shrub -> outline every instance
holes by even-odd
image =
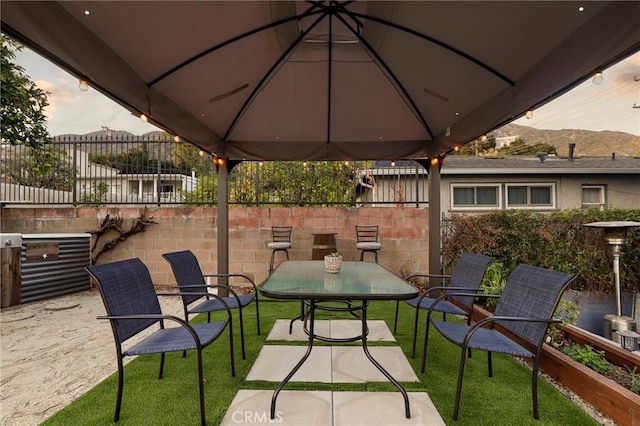
[[[614,365],[607,361],[604,354],[604,351],[599,351],[594,349],[589,345],[584,345],[572,344],[563,348],[562,352],[584,365],[601,374],[605,375],[609,373],[614,369]]]
[[[605,221],[640,221],[640,210],[610,210],[602,211],[590,209],[543,213],[515,210],[477,215],[452,215],[443,224],[443,262],[447,269],[465,252],[475,252],[495,257],[503,266],[503,273],[506,277],[518,264],[523,263],[577,274],[572,289],[609,293],[613,291],[613,258],[610,247],[605,241],[602,230],[585,227],[585,223]],[[640,228],[633,228],[629,233],[620,263],[620,277],[623,291],[640,291]]]

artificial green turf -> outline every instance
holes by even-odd
[[[433,331],[430,336],[427,371],[424,375],[419,373],[421,360],[424,326],[423,320],[418,335],[419,344],[416,359],[410,358],[414,310],[401,302],[400,321],[396,338],[420,379],[419,383],[406,382],[402,384],[408,392],[422,392],[426,391],[447,424],[464,425],[598,425],[595,421],[547,382],[539,378],[538,390],[540,421],[533,420],[531,397],[531,372],[526,366],[508,356],[494,354],[494,378],[487,378],[486,354],[477,350],[467,362],[458,422],[452,419],[453,405],[460,351],[458,347],[450,343]],[[167,354],[163,380],[157,380],[159,355],[142,356],[131,361],[125,368],[125,381],[123,403],[119,425],[178,425],[199,423],[199,414],[196,359],[193,352],[183,359],[180,353]],[[228,351],[228,335],[225,334],[203,351],[207,424],[219,424],[238,389],[275,389],[278,383],[244,380],[248,373],[276,320],[294,318],[299,312],[300,302],[286,302],[260,298],[261,336],[256,336],[255,311],[247,309],[244,316],[247,360],[241,360],[239,327],[234,316],[234,333],[236,352],[236,377],[231,378]],[[42,424],[48,425],[103,425],[112,423],[115,403],[117,380],[115,373]],[[392,384],[382,382],[347,384],[293,383],[286,385],[287,390],[371,391],[396,391]],[[368,312],[368,319],[383,319],[392,330],[395,302],[372,302]],[[349,318],[335,313],[328,312],[317,315],[319,320],[334,317]],[[114,372],[116,368],[114,345],[110,344],[103,349],[114,352]],[[205,320],[202,316],[194,321]]]

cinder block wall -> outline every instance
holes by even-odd
[[[359,260],[359,252],[355,246],[355,225],[379,225],[382,249],[379,253],[379,263],[395,273],[406,276],[409,272],[428,271],[428,208],[410,208],[394,207],[374,208],[366,207],[354,208],[332,207],[314,208],[290,207],[229,208],[229,271],[234,272],[241,271],[253,277],[257,284],[266,278],[271,252],[268,248],[271,226],[293,226],[293,248],[289,251],[291,259],[311,259],[314,231],[335,231],[337,248],[346,260]],[[133,235],[99,258],[98,263],[138,257],[148,266],[156,285],[171,285],[175,283],[168,264],[161,256],[165,252],[188,249],[193,251],[198,258],[205,273],[217,271],[217,209],[208,207],[162,207],[146,209],[146,215],[156,223],[147,227],[145,232]],[[28,208],[6,207],[1,209],[0,231],[26,234],[43,233],[82,233],[96,230],[107,215],[121,217],[123,231],[129,230],[133,221],[145,212],[145,208],[48,208],[36,207]],[[98,248],[114,237],[114,232],[102,236],[98,242]],[[285,256],[278,252],[276,259],[281,260]]]

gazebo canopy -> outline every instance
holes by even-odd
[[[136,114],[145,114],[149,121],[215,155],[232,159],[279,160],[345,160],[419,158],[439,155],[507,123],[555,97],[640,48],[640,2],[414,1],[48,1],[6,1],[2,2],[2,31],[26,44]]]

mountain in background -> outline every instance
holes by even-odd
[[[495,137],[515,136],[529,145],[545,143],[555,146],[560,156],[568,156],[568,143],[575,143],[574,156],[607,157],[614,153],[618,156],[640,156],[640,136],[622,132],[608,131],[595,131],[571,129],[555,130],[542,130],[514,124],[508,124],[492,132]],[[153,131],[138,136],[126,131],[110,130],[110,136],[111,140],[121,141],[158,140],[164,136],[162,131]],[[107,133],[104,129],[84,135],[59,135],[58,138],[76,140],[82,139],[98,141],[105,141]]]
[[[622,132],[610,131],[595,131],[571,129],[555,130],[542,130],[514,124],[508,124],[492,132],[495,137],[516,136],[528,145],[546,143],[555,146],[559,155],[568,156],[568,147],[570,143],[575,143],[574,156],[611,156],[613,152],[618,156],[640,156],[640,136]]]

